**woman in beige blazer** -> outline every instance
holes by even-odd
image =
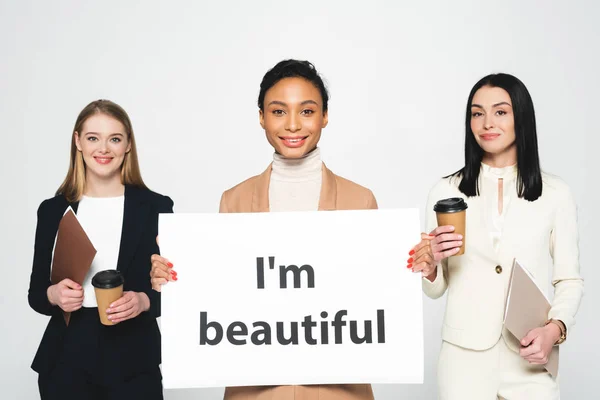
[[[438,298],[447,292],[447,301],[442,333],[443,342],[438,365],[438,381],[440,398],[450,400],[524,399],[531,400],[551,400],[559,398],[558,382],[543,368],[552,347],[563,342],[571,328],[583,294],[583,281],[579,273],[576,205],[568,186],[557,177],[540,171],[533,102],[524,84],[512,75],[497,74],[484,77],[472,89],[467,103],[466,123],[465,167],[438,182],[430,192],[427,207],[427,225],[430,230],[409,261],[409,268],[423,273],[423,290],[430,298]],[[527,269],[545,292],[550,281],[554,288],[554,296],[546,325],[531,331],[523,338],[516,338],[503,327],[503,317],[512,262],[515,258]],[[465,239],[453,232],[453,226],[437,226],[434,206],[439,199],[462,198],[468,203]],[[454,256],[464,239],[466,248],[464,255]]]
[[[329,210],[377,209],[377,202],[371,191],[331,172],[322,162],[318,144],[322,129],[326,127],[328,120],[328,94],[324,84],[313,65],[306,61],[286,60],[279,63],[266,73],[261,84],[258,102],[260,123],[265,131],[266,137],[275,150],[273,161],[262,174],[252,177],[223,193],[219,211],[224,213]],[[248,387],[230,387],[225,390],[225,400],[365,400],[374,399],[370,384],[348,385],[274,386]],[[153,288],[160,291],[161,285],[178,278],[168,260],[155,254],[151,276]]]

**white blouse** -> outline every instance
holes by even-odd
[[[517,194],[515,188],[517,175],[518,171],[516,165],[500,168],[494,168],[482,163],[481,173],[483,179],[480,179],[480,192],[485,204],[484,211],[484,217],[487,221],[487,225],[490,229],[490,238],[493,247],[497,252],[501,241],[505,218],[513,199]],[[499,188],[502,184],[502,209],[500,213],[499,209]]]
[[[91,283],[93,276],[99,271],[117,268],[123,222],[124,204],[124,196],[105,198],[100,198],[83,196],[78,206],[77,217],[80,223],[97,251],[90,268],[83,282],[84,296],[83,307],[87,307],[92,308],[97,306],[94,288]]]

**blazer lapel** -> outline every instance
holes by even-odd
[[[323,162],[322,169],[322,183],[320,195],[318,211],[325,211],[336,210],[337,191],[337,187],[335,177],[333,173],[328,169]]]
[[[252,205],[251,212],[269,212],[270,205],[269,204],[269,190],[270,180],[272,168],[272,162],[265,171],[259,176],[255,185],[252,197]]]
[[[134,254],[145,226],[146,216],[150,207],[142,198],[140,189],[126,184],[125,191],[123,222],[117,268],[119,271],[124,272],[129,265]]]

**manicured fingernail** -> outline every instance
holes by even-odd
[[[416,251],[412,250],[409,252],[409,256],[411,256],[415,254],[415,252]]]
[[[177,272],[173,270],[170,271],[172,276],[176,276],[177,274]]]
[[[407,269],[408,269],[412,268],[412,264],[408,264],[410,265],[407,265]]]
[[[458,236],[459,240],[462,240],[463,238],[463,236],[459,234]]]
[[[407,262],[408,264],[412,264],[413,260],[414,261],[412,257],[408,259]]]
[[[173,276],[173,281],[177,281],[178,280],[177,276]]]
[[[173,268],[173,264],[170,262],[168,262],[167,265],[169,268]]]

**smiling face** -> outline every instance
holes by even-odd
[[[87,119],[84,123],[80,132],[75,132],[76,147],[82,154],[86,169],[86,179],[94,179],[111,180],[116,179],[120,180],[120,174],[124,159],[127,153],[132,149],[124,125],[113,117],[100,113],[96,113]]]
[[[483,86],[474,95],[471,106],[471,115],[470,126],[476,141],[485,153],[483,162],[499,157],[510,159],[509,163],[516,163],[516,142],[514,118],[511,99],[508,93],[502,88],[487,86]]]
[[[320,92],[311,82],[303,78],[295,77],[282,79],[266,92],[264,102],[264,111],[260,109],[260,123],[264,130],[268,141],[272,145],[276,152],[286,158],[293,159],[301,158],[316,148],[321,136],[321,130],[327,125],[328,119],[327,111],[323,111],[323,102]]]

